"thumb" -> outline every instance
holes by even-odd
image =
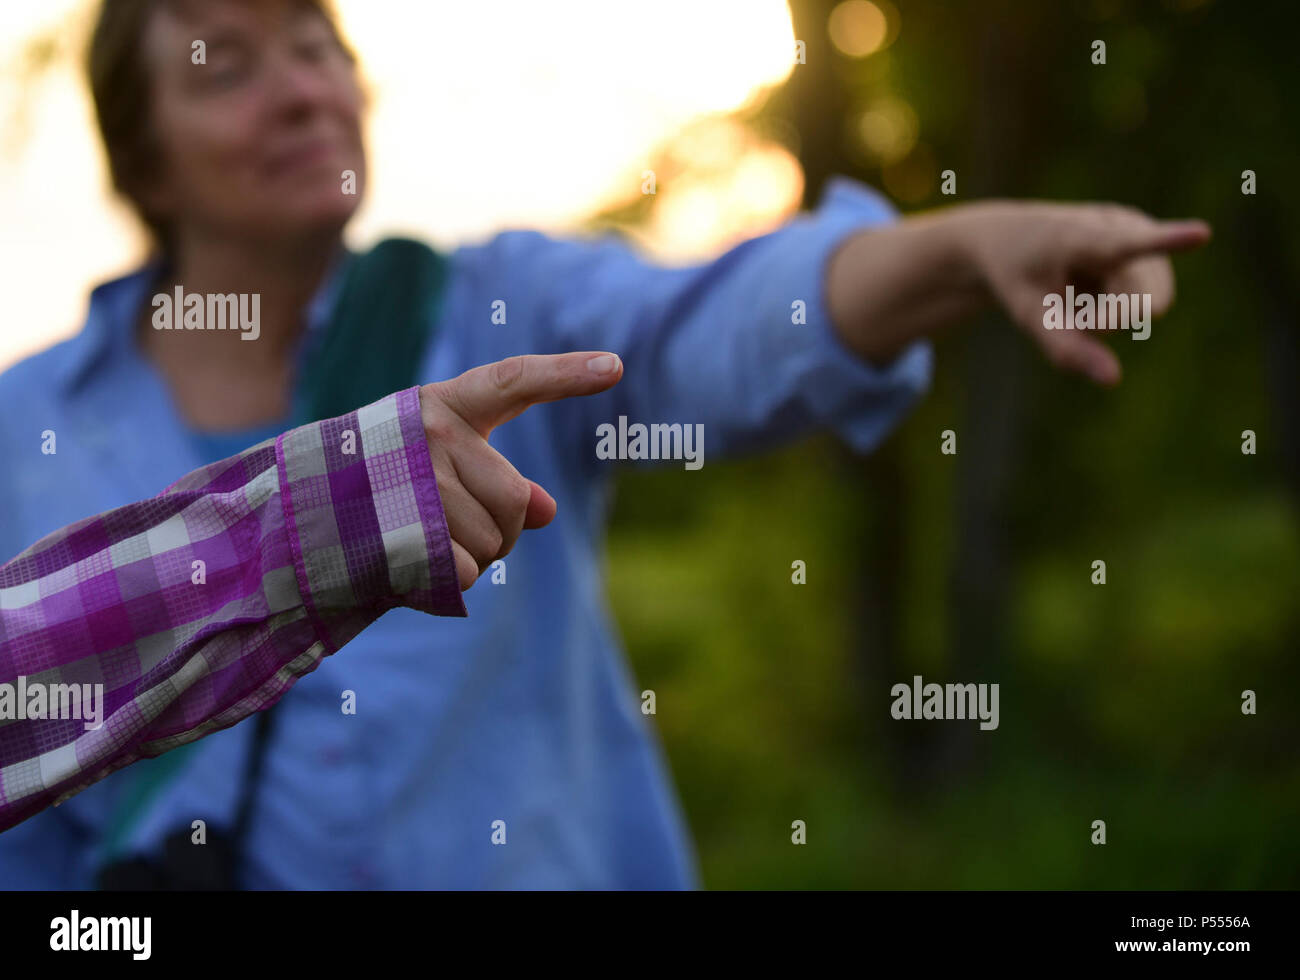
[[[441,391],[449,406],[485,439],[494,428],[514,418],[533,404],[576,396],[596,394],[611,388],[622,376],[622,362],[616,355],[599,351],[546,355],[520,355],[471,369],[453,379],[433,386]]]
[[[524,529],[529,530],[544,527],[553,520],[557,511],[557,504],[545,489],[533,481],[529,481],[531,493],[525,516]]]

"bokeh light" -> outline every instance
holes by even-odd
[[[889,27],[888,19],[881,7],[869,0],[845,0],[833,9],[828,20],[828,30],[831,41],[840,52],[850,57],[860,58],[868,56],[883,47],[887,39]]]
[[[884,164],[893,163],[907,155],[916,143],[919,131],[919,122],[915,112],[907,102],[897,97],[888,96],[879,99],[857,117],[854,123],[854,131],[862,147],[870,154]]]

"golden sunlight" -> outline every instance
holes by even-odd
[[[369,127],[371,179],[367,201],[351,231],[356,244],[386,233],[412,233],[445,247],[513,225],[560,232],[596,211],[632,201],[641,193],[642,172],[684,130],[744,108],[789,76],[795,40],[784,0],[662,0],[652,8],[593,0],[413,4],[399,0],[335,0],[345,29],[356,48],[374,99]],[[145,245],[125,210],[111,201],[80,68],[91,12],[88,0],[45,0],[40,4],[0,4],[0,252],[9,318],[0,336],[0,368],[77,330],[91,286],[136,264]],[[797,161],[781,148],[738,137],[713,147],[719,160],[683,171],[683,186],[666,188],[651,214],[645,242],[663,257],[696,257],[777,219],[798,201],[803,179]]]

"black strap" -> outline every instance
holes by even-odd
[[[255,719],[251,745],[245,767],[239,799],[232,828],[232,836],[236,851],[242,855],[247,836],[257,789],[260,785],[268,748],[275,725],[275,705],[258,713]]]
[[[350,257],[326,333],[308,359],[295,389],[294,426],[342,415],[419,382],[418,372],[437,326],[437,307],[446,278],[445,258],[422,243],[406,239],[387,239],[365,254]],[[210,827],[205,847],[193,847],[189,826],[177,829],[164,840],[164,856],[159,863],[138,857],[114,862],[99,870],[97,885],[101,890],[231,890],[238,887],[236,872],[242,861],[268,749],[275,727],[277,705],[257,713],[229,834]]]
[[[396,238],[383,240],[366,254],[352,257],[339,292],[327,332],[307,363],[297,388],[295,426],[343,415],[417,382],[419,369],[436,325],[436,305],[445,282],[446,263],[441,255],[419,241]],[[275,706],[258,713],[232,830],[232,841],[236,856],[242,856],[274,723]]]

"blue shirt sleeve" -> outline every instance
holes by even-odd
[[[819,428],[831,428],[859,453],[875,448],[929,387],[933,354],[927,341],[916,341],[887,366],[875,367],[849,350],[832,330],[825,296],[825,269],[833,250],[852,232],[898,219],[897,213],[879,194],[849,178],[834,178],[815,211],[801,215],[772,233],[743,242],[711,262],[683,267],[659,266],[644,258],[620,237],[557,240],[535,231],[509,231],[457,255],[464,287],[459,295],[494,346],[481,350],[489,360],[517,353],[598,349],[616,351],[626,364],[624,380],[607,394],[569,401],[554,417],[575,428],[563,442],[593,459],[597,425],[627,416],[628,422],[702,424],[709,457],[775,447]],[[505,315],[505,324],[487,324],[490,307]]]

